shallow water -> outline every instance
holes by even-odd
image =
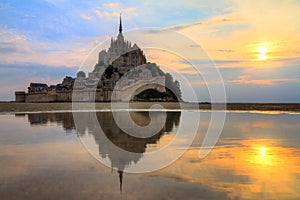
[[[120,130],[113,119],[113,114],[109,112],[57,113],[35,113],[0,116],[0,199],[6,199],[300,199],[300,115],[280,114],[228,113],[222,133],[216,145],[210,153],[203,159],[198,158],[200,149],[208,147],[203,146],[203,141],[210,119],[211,113],[207,112],[167,112],[166,121],[160,131],[148,138],[138,138],[127,135],[124,131]],[[180,158],[170,165],[166,166],[159,170],[146,173],[136,174],[126,172],[161,164],[179,150],[185,149],[186,141],[193,136],[194,124],[200,124],[193,142]],[[132,112],[131,116],[134,121],[141,126],[146,126],[151,121],[147,112]],[[154,162],[146,162],[148,153],[156,152],[175,141],[174,145],[165,153],[156,154]],[[154,123],[158,124],[162,119],[159,112],[153,114]],[[135,154],[123,154],[111,148],[115,146]],[[120,111],[116,116],[125,120],[125,125],[130,126]],[[179,135],[178,140],[174,141],[175,135]],[[201,117],[199,121],[197,117],[199,113]],[[99,124],[104,133],[99,130]],[[107,166],[103,165],[100,161],[104,162]]]

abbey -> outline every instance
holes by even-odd
[[[112,65],[118,68],[119,72],[124,73],[128,71],[134,67],[145,64],[147,61],[145,56],[143,52],[137,45],[138,44],[131,45],[131,42],[125,40],[123,35],[122,32],[122,20],[120,15],[119,33],[116,40],[112,38],[111,37],[111,42],[110,47],[108,51],[104,50],[100,51],[99,56],[98,62],[97,66],[105,66]]]
[[[76,78],[66,76],[60,84],[48,86],[46,83],[31,83],[28,88],[28,92],[20,91],[15,91],[15,98],[17,102],[45,102],[98,101],[124,101],[137,100],[141,99],[146,100],[150,98],[158,98],[165,101],[177,99],[176,96],[181,95],[178,82],[174,81],[171,75],[165,73],[154,63],[148,63],[145,54],[134,42],[133,46],[130,41],[125,41],[122,31],[122,20],[120,15],[119,30],[117,38],[111,38],[110,47],[106,50],[101,50],[98,55],[98,62],[96,63],[93,71],[88,73],[87,77],[84,71],[79,71]],[[165,88],[165,82],[174,90],[176,95]],[[141,92],[148,90],[155,90],[151,92],[152,96]]]

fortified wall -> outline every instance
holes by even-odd
[[[86,91],[62,91],[55,93],[39,92],[41,93],[27,93],[23,91],[16,91],[15,94],[15,101],[18,102],[34,103],[63,102],[72,102],[72,98],[74,102],[89,102],[93,101],[98,102],[102,102],[111,101],[111,96],[112,92],[110,91],[94,91],[92,90],[88,91],[84,90]]]

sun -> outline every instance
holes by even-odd
[[[266,60],[267,58],[266,53],[269,52],[267,48],[264,46],[260,46],[257,50],[257,51],[259,54],[259,60]]]

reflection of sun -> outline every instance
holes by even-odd
[[[266,54],[268,51],[268,49],[264,46],[260,46],[257,50],[257,51],[259,54],[259,60],[266,60],[267,58]]]
[[[260,150],[262,158],[263,157],[265,157],[266,153],[265,155],[266,151],[265,153],[266,150],[265,147],[261,147]]]
[[[274,155],[275,148],[270,146],[268,147],[264,146],[266,145],[259,146],[261,145],[254,147],[254,151],[251,157],[251,162],[259,165],[266,166],[274,166],[279,163],[276,163],[278,158],[276,155]]]
[[[208,185],[213,188],[221,188],[228,192],[230,197],[242,196],[248,199],[259,199],[260,195],[266,195],[271,199],[299,199],[300,195],[297,188],[300,183],[296,176],[300,171],[300,156],[299,149],[284,147],[276,140],[257,139],[255,140],[244,140],[239,143],[241,145],[232,145],[229,149],[227,145],[214,148],[206,158],[201,161],[196,161],[194,156],[198,156],[198,150],[194,149],[187,151],[180,160],[173,165],[161,172],[169,175],[180,174],[178,176],[192,183],[198,182],[204,185]],[[232,181],[228,182],[228,177],[231,177]],[[247,185],[245,182],[245,177],[247,177]],[[226,173],[217,173],[225,171]]]

